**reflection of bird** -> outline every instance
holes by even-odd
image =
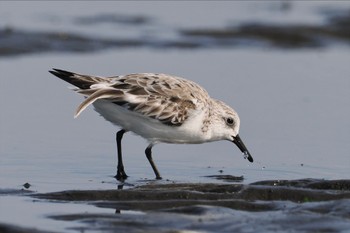
[[[145,151],[147,157],[152,167],[157,179],[162,179],[153,161],[151,151],[153,146],[158,143],[176,143],[191,144],[222,140],[228,140],[234,142],[244,154],[244,157],[253,163],[253,159],[239,136],[240,119],[234,110],[222,102],[211,98],[205,90],[197,84],[185,79],[164,74],[145,73],[131,74],[122,76],[102,77],[83,75],[53,68],[50,73],[76,86],[75,92],[82,94],[87,98],[78,106],[75,116],[76,117],[87,107],[92,104],[99,113],[107,120],[122,128],[116,135],[118,154],[118,167],[116,178],[122,180],[127,178],[122,161],[121,141],[125,132],[131,131],[148,140],[149,144]]]

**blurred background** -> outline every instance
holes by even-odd
[[[102,119],[91,107],[77,119],[73,119],[73,113],[83,98],[67,88],[68,84],[47,73],[52,67],[88,74],[107,76],[140,72],[166,73],[183,77],[199,83],[215,98],[222,100],[237,110],[241,119],[241,136],[256,161],[252,164],[245,160],[234,144],[227,142],[218,142],[199,145],[157,145],[154,149],[154,159],[163,177],[170,180],[186,182],[217,182],[204,176],[220,174],[244,176],[246,183],[267,179],[323,178],[328,179],[349,178],[350,158],[350,3],[346,1],[292,1],[148,2],[91,1],[83,2],[0,2],[0,127],[0,185],[4,188],[18,188],[27,182],[31,184],[31,189],[41,192],[77,188],[115,188],[116,155],[115,132],[119,129]],[[129,182],[135,184],[155,178],[144,154],[147,143],[141,138],[130,133],[124,137],[124,152],[126,171],[130,177]]]

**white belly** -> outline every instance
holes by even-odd
[[[103,100],[98,100],[93,103],[95,110],[101,114],[105,119],[119,126],[127,131],[131,131],[154,143],[160,142],[173,143],[202,143],[208,141],[208,136],[202,133],[201,126],[202,118],[201,114],[197,114],[196,116],[188,118],[185,123],[180,126],[168,126],[155,119],[145,117],[139,113],[130,111],[113,103]]]

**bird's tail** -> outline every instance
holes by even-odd
[[[99,89],[96,85],[92,88],[90,87],[95,84],[108,83],[105,78],[87,75],[84,75],[58,69],[54,69],[49,71],[50,73],[67,82],[79,88],[73,90],[77,92],[84,95],[86,98],[78,107],[76,111],[74,116],[75,118],[79,116],[81,112],[94,102],[99,99],[117,99],[122,97],[124,93],[122,91],[111,88],[106,85],[101,84]],[[102,85],[105,88],[101,88]]]
[[[99,82],[103,81],[103,79],[99,77],[94,76],[86,75],[79,74],[68,71],[58,69],[54,69],[49,71],[50,73],[63,80],[79,88],[80,89],[89,89],[91,85],[95,84]]]

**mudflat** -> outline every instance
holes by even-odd
[[[45,217],[55,220],[66,222],[79,222],[82,226],[66,229],[72,232],[178,232],[186,231],[201,232],[267,232],[273,230],[281,232],[346,232],[350,227],[350,180],[336,180],[303,179],[299,180],[276,180],[262,181],[249,184],[231,183],[218,184],[212,183],[195,183],[153,182],[140,186],[124,189],[121,184],[116,190],[71,190],[47,193],[26,193],[33,199],[51,203],[60,202],[85,204],[107,209],[111,209],[110,213],[103,212],[99,213],[80,212],[65,214],[52,214]],[[41,232],[40,228],[36,229],[27,229],[9,225],[0,225],[1,232]]]

